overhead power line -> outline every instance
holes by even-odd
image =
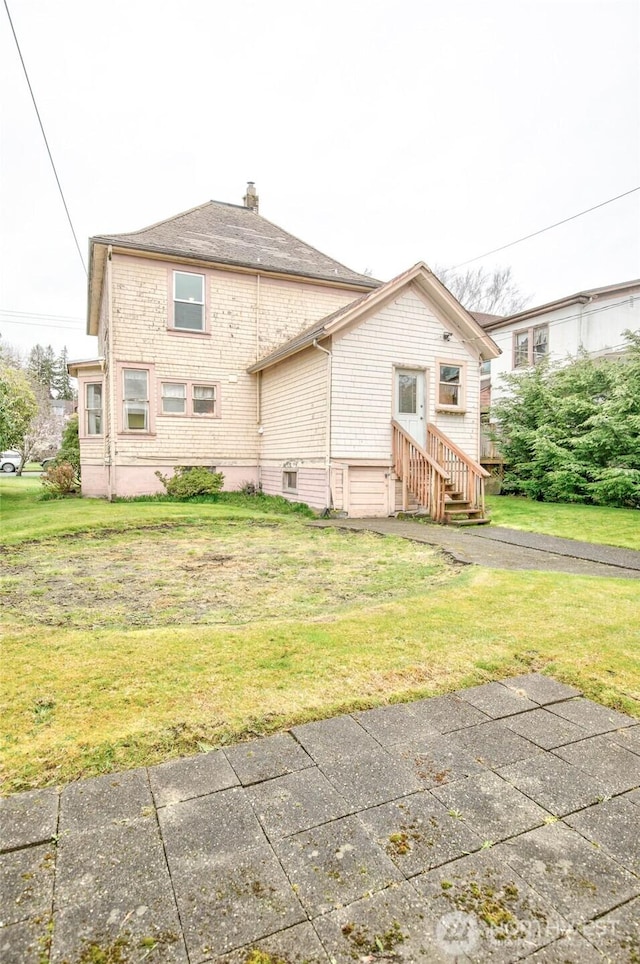
[[[80,258],[85,275],[87,275],[87,270],[82,253],[63,191],[50,148],[30,80],[26,66],[15,30],[8,5],[7,0],[3,0],[8,19],[25,76],[28,87],[42,134],[53,171],[75,244]]]
[[[578,218],[582,216],[632,194],[640,190],[640,186],[636,187],[617,196],[597,204],[585,210],[540,229],[509,243],[486,252],[456,265],[452,266],[452,270],[455,270],[491,255],[497,253],[555,228]]]

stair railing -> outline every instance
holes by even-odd
[[[429,513],[430,517],[437,522],[444,522],[446,484],[451,480],[445,468],[410,436],[398,422],[392,419],[392,448],[394,472],[402,483],[402,498],[404,511],[408,508],[408,493],[412,493]]]
[[[461,493],[464,499],[472,506],[485,512],[484,481],[491,474],[468,456],[438,428],[432,423],[427,423],[427,440],[426,449],[432,460],[444,468],[449,477],[455,491]]]

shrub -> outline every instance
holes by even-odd
[[[74,466],[69,462],[62,462],[50,465],[41,477],[41,481],[48,493],[54,496],[65,496],[77,493],[80,487],[78,475]]]
[[[205,495],[214,495],[220,491],[224,482],[224,475],[219,472],[213,472],[203,466],[196,467],[176,466],[172,477],[164,476],[159,471],[155,473],[164,486],[168,495],[181,499],[185,499]]]
[[[61,465],[67,463],[73,467],[78,479],[80,479],[80,451],[79,438],[78,415],[73,415],[68,420],[63,431],[61,447],[56,457],[56,464]]]

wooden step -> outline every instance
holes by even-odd
[[[486,525],[490,524],[490,519],[485,517],[476,518],[458,519],[447,521],[447,524],[456,527]]]
[[[465,508],[455,508],[453,509],[445,508],[445,516],[467,515],[472,516],[482,515],[483,510],[479,508],[473,508],[468,506]]]

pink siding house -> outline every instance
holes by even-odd
[[[479,465],[480,366],[499,352],[492,340],[422,262],[386,284],[349,269],[271,223],[258,213],[258,198],[250,182],[242,206],[212,201],[139,231],[91,238],[87,332],[98,336],[99,358],[71,363],[70,370],[78,379],[83,494],[108,498],[160,491],[156,470],[170,474],[176,465],[205,465],[225,475],[225,488],[234,489],[250,482],[273,494],[353,515],[384,515],[420,505],[439,521],[482,519],[484,472]]]

